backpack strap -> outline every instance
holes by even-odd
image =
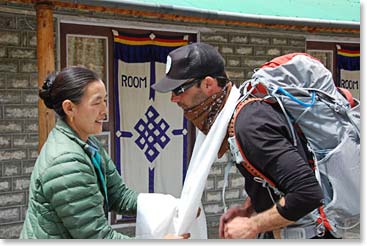
[[[241,148],[238,148],[242,157],[244,161],[240,163],[252,176],[257,177],[263,180],[267,183],[268,183],[270,187],[275,188],[275,183],[268,178],[264,175],[249,162]],[[247,105],[253,102],[263,100],[265,100],[261,98],[249,98],[247,99],[239,102],[235,109],[234,115],[233,116],[229,124],[228,131],[229,137],[234,137],[235,135],[235,125],[239,112]],[[238,147],[240,146],[238,141],[236,137],[236,143]]]

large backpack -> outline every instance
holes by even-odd
[[[254,100],[258,98],[277,102],[284,112],[293,136],[293,144],[297,145],[296,136],[298,127],[306,139],[309,153],[313,154],[315,174],[324,193],[324,205],[299,220],[294,224],[282,230],[282,237],[287,238],[307,238],[307,230],[312,227],[311,231],[316,231],[320,236],[327,230],[336,237],[343,237],[345,231],[359,224],[360,218],[360,122],[359,101],[348,96],[348,91],[338,89],[335,85],[330,72],[316,59],[306,53],[292,53],[274,59],[260,67],[253,75],[251,79],[243,83],[240,88],[242,95],[238,105],[237,110]],[[270,187],[278,194],[282,194],[272,182],[248,162],[235,137],[228,138],[231,152],[237,163],[241,163],[256,179],[264,181],[264,187]],[[232,124],[232,129],[235,125],[236,112]],[[301,228],[308,228],[306,231]]]

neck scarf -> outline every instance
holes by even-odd
[[[233,84],[228,83],[221,91],[209,97],[201,103],[191,108],[184,110],[184,114],[186,118],[190,121],[200,130],[206,135],[209,131],[219,113],[223,108],[231,90]],[[228,147],[227,139],[228,137],[226,136],[218,153],[219,158],[223,156],[223,154],[227,151]]]

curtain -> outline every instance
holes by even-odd
[[[339,46],[337,50],[337,58],[338,80],[338,86],[348,89],[352,93],[353,97],[359,100],[360,98],[360,49],[356,50],[355,48],[341,47]]]
[[[128,186],[139,192],[150,193],[164,193],[179,197],[187,169],[187,143],[188,139],[187,130],[187,122],[178,106],[170,102],[171,93],[157,93],[150,87],[164,76],[166,59],[169,52],[189,42],[183,36],[177,37],[165,37],[150,33],[142,35],[134,35],[113,31],[114,35],[114,93],[116,101],[115,122],[116,164],[119,171]]]

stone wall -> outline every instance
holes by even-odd
[[[2,12],[0,7],[0,238],[18,238],[21,230],[26,211],[30,176],[37,156],[38,137],[37,84],[36,31],[36,17],[31,15],[14,14]]]

